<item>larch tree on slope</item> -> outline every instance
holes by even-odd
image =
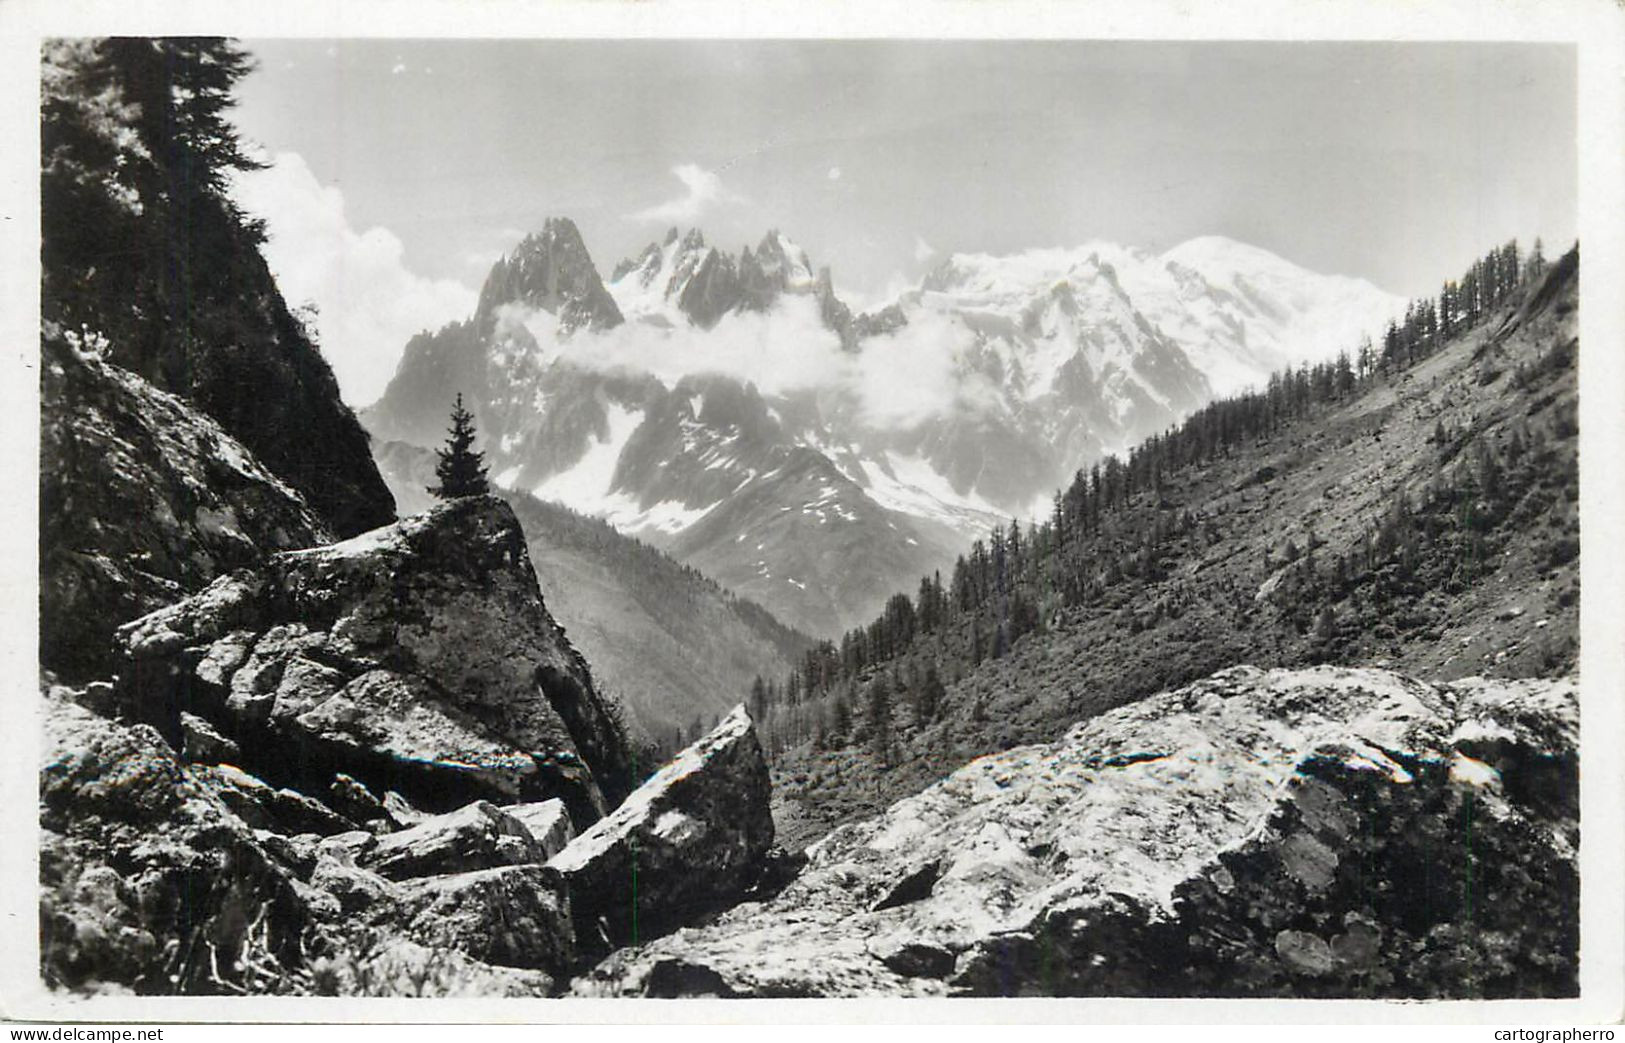
[[[462,396],[459,392],[453,407],[446,448],[437,450],[436,476],[440,485],[427,487],[429,492],[442,499],[488,494],[487,469],[483,462],[483,453],[471,449],[476,436],[472,416],[464,407]]]

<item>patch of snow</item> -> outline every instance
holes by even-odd
[[[965,533],[981,536],[993,525],[1004,522],[1004,514],[988,501],[974,493],[962,495],[956,492],[946,478],[924,459],[887,450],[879,460],[863,459],[859,461],[864,489],[868,496],[883,508],[943,522]]]
[[[598,513],[610,494],[616,466],[623,450],[642,420],[642,413],[612,402],[606,404],[607,437],[590,441],[587,449],[574,465],[550,477],[532,490],[539,499],[556,501],[586,513]]]
[[[633,534],[650,531],[671,535],[681,532],[697,522],[722,502],[718,501],[699,507],[690,507],[679,500],[666,500],[655,503],[646,508],[641,507],[636,498],[624,493],[616,493],[603,499],[594,513],[624,533]]]

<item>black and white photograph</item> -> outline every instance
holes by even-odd
[[[1399,6],[1355,3],[1327,38],[1287,38],[1267,23],[1217,35],[973,19],[842,29],[823,22],[650,29],[633,4],[555,30],[541,13],[509,33],[467,4],[472,27],[370,25],[186,19],[41,22],[24,43],[20,217],[10,391],[16,564],[8,635],[8,938],[21,982],[5,1016],[240,1020],[342,998],[315,1020],[415,1020],[440,1000],[485,1000],[508,1021],[657,1017],[808,999],[815,1018],[861,1020],[867,1003],[906,1000],[951,1020],[958,1002],[1022,999],[1002,1016],[1088,1020],[1090,1008],[1041,1001],[1210,1001],[1281,1001],[1307,1019],[1339,1020],[1330,999],[1454,1020],[1490,1001],[1543,1001],[1546,1023],[1615,1022],[1621,989],[1619,512],[1620,303],[1590,266],[1619,277],[1617,193],[1588,157],[1586,71],[1619,58],[1620,11],[1605,1],[1506,31],[1359,32]]]

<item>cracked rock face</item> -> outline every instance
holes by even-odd
[[[753,884],[773,839],[768,769],[749,715],[741,705],[707,735],[677,755],[612,813],[570,843],[546,864],[561,874],[569,890],[580,944],[588,952],[652,936],[726,906]]]
[[[842,827],[809,849],[807,869],[774,899],[736,907],[713,922],[617,953],[573,985],[577,995],[832,996],[836,995],[1359,996],[1451,997],[1562,996],[1577,990],[1577,690],[1571,681],[1420,683],[1381,670],[1327,668],[1295,671],[1237,668],[1079,724],[1062,741],[981,758],[876,818]]]
[[[394,792],[423,811],[446,811],[483,797],[503,803],[561,797],[578,825],[586,826],[631,787],[624,735],[594,688],[585,663],[546,612],[518,523],[507,505],[493,498],[467,498],[340,543],[273,556],[260,566],[224,576],[196,595],[120,629],[125,659],[117,696],[134,715],[178,736],[182,712],[203,720],[251,760],[241,765],[272,783],[335,801],[356,788],[332,785],[340,773],[370,793]]]
[[[477,801],[453,813],[432,817],[408,829],[385,835],[360,858],[361,864],[387,878],[395,880],[501,866],[545,861],[545,853],[524,824],[487,802]]]
[[[44,718],[46,733],[40,777],[40,918],[42,974],[55,987],[127,989],[140,993],[218,993],[251,990],[283,975],[303,959],[302,936],[313,914],[294,877],[269,854],[252,831],[210,787],[196,779],[152,727],[109,722],[48,689]]]
[[[266,553],[327,542],[332,534],[296,491],[276,476],[209,416],[133,374],[75,349],[58,335],[41,340],[41,665],[72,678],[102,677],[115,661],[112,637],[117,626],[199,589],[221,573],[259,560]]]
[[[309,797],[272,787],[235,767],[185,763],[151,725],[112,721],[75,702],[77,691],[49,684],[45,691],[47,742],[40,773],[42,974],[50,985],[78,991],[209,994],[256,992],[549,995],[577,963],[568,894],[558,873],[542,865],[548,847],[524,825],[483,802],[383,837],[352,828]],[[526,810],[556,841],[564,811],[555,800]]]

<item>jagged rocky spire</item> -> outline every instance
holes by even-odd
[[[561,332],[567,334],[582,328],[605,331],[625,321],[614,300],[606,290],[576,225],[567,218],[548,218],[541,231],[524,237],[512,253],[497,261],[482,288],[476,312],[476,324],[482,331],[493,328],[500,308],[511,303],[539,309],[557,316]]]

